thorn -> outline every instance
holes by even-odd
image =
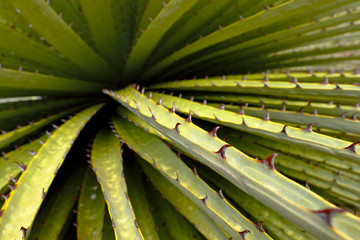
[[[187,122],[191,123],[192,121],[191,110],[189,110],[189,114],[187,120],[186,118],[186,122]]]
[[[221,110],[225,110],[225,104],[223,103],[221,103],[220,107],[217,109]]]
[[[11,191],[14,190],[15,190],[16,186],[17,185],[14,185],[8,184],[8,186]]]
[[[139,105],[138,104],[135,100],[134,98],[133,101],[135,104],[138,111],[140,111]]]
[[[10,176],[10,180],[14,183],[16,184],[17,183],[17,179],[13,178],[15,177]]]
[[[0,194],[1,197],[5,200],[7,200],[9,197],[9,195],[7,194]]]
[[[335,89],[343,89],[338,85],[340,84],[334,83],[336,87]]]
[[[248,127],[248,125],[246,123],[244,118],[242,118],[243,122],[242,120],[242,125],[245,125],[243,126]]]
[[[351,117],[350,119],[356,121],[357,120],[356,115],[356,113],[354,113]]]
[[[137,229],[139,228],[139,226],[136,220],[134,220],[134,223]]]
[[[296,77],[292,77],[292,79],[291,83],[298,83],[297,78]]]
[[[239,233],[243,240],[247,240],[245,238],[245,235],[248,233],[252,233],[248,230],[243,230],[245,231],[239,232]]]
[[[268,157],[265,159],[261,161],[263,165],[267,167],[272,170],[276,170],[275,167],[274,162],[275,158],[279,155],[278,153],[274,153],[272,154]]]
[[[305,179],[305,187],[309,190],[311,190],[309,185],[307,181]]]
[[[0,217],[3,215],[4,211],[2,210],[0,210]],[[353,212],[356,213],[356,211]]]
[[[157,103],[157,105],[161,105],[162,99],[160,96]]]
[[[213,137],[217,137],[217,131],[220,127],[221,129],[221,126],[219,126],[215,127],[210,133],[209,131],[209,135]]]
[[[295,83],[296,85],[295,89],[296,88],[302,89],[302,87],[297,83]]]
[[[191,96],[189,100],[190,101],[194,101],[194,96]]]
[[[317,109],[315,108],[314,107],[312,114],[314,115],[318,115]]]
[[[52,126],[54,129],[58,129],[60,127],[56,126],[58,125],[52,124]]]
[[[180,158],[181,156],[181,152],[179,150],[177,153],[177,157]]]
[[[175,113],[176,109],[175,108],[175,102],[173,102],[172,109],[168,111],[171,113]]]
[[[196,166],[194,166],[192,172],[193,170],[194,175],[198,175],[196,168]]]
[[[225,199],[225,197],[224,197],[222,189],[219,189],[218,194],[221,199]]]
[[[264,87],[269,88],[269,86],[264,82],[263,81]]]
[[[152,97],[152,91],[149,91],[149,97],[147,98],[151,99]]]
[[[246,114],[245,113],[243,106],[240,106],[240,110],[238,114],[242,115]]]
[[[264,77],[264,81],[263,79],[264,82],[268,82],[269,80],[268,76],[266,74]]]
[[[151,113],[153,119],[156,120],[156,118],[150,107],[148,106],[149,109]]]
[[[206,203],[208,198],[208,196],[205,192],[205,197],[201,199],[200,200],[206,205],[208,204]]]
[[[176,132],[180,133],[179,126],[180,125],[182,124],[180,123],[176,123],[176,125],[174,129],[172,129],[176,131]]]
[[[243,81],[247,79],[246,75],[243,75],[242,78]]]
[[[45,197],[45,190],[46,189],[42,188],[42,192],[41,199],[44,199]]]
[[[330,209],[326,209],[317,211],[311,211],[311,212],[316,214],[321,218],[328,224],[331,226],[331,216],[334,214],[346,211],[344,209],[334,208],[328,208]]]
[[[270,120],[270,115],[268,111],[267,110],[265,118],[264,118],[261,120],[268,121]]]
[[[145,92],[145,87],[142,87],[141,92],[141,94],[144,94]]]
[[[34,156],[37,154],[36,152],[28,150],[27,152],[31,155]]]
[[[238,82],[236,82],[236,84],[238,87],[242,87],[240,83]]]
[[[259,221],[256,225],[256,228],[262,232],[265,232],[265,230],[264,230],[262,225],[263,225],[264,222],[263,221]]]
[[[16,163],[22,172],[24,172],[26,170],[27,166],[22,163],[16,162]]]
[[[176,179],[175,179],[179,184],[180,182],[179,175],[177,171],[176,174]]]
[[[355,153],[356,153],[356,145],[359,143],[360,143],[360,142],[353,142],[355,143],[353,143],[349,146],[345,148],[343,148],[351,151]]]
[[[322,83],[320,84],[325,85],[329,84],[329,82],[327,76],[324,76],[324,79]]]
[[[222,121],[216,116],[213,112],[213,115],[215,119],[215,120],[220,121]]]
[[[308,132],[312,132],[312,125],[316,124],[315,123],[311,123],[307,125],[307,127],[303,129],[304,131]]]
[[[285,125],[284,126],[280,133],[284,133],[287,137],[288,135],[286,128],[289,126]]]
[[[360,102],[359,101],[355,103],[354,108],[359,108],[360,106]]]
[[[22,232],[22,239],[26,239],[28,228],[26,228],[22,226],[20,229]]]
[[[225,160],[226,160],[225,152],[228,147],[233,147],[229,144],[227,144],[223,145],[217,152],[214,152],[217,154]]]
[[[207,104],[207,100],[205,98],[202,103],[204,105],[206,105]]]
[[[339,117],[339,118],[344,119],[345,119],[345,114],[346,116],[347,112],[342,113]]]

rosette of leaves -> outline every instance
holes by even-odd
[[[360,222],[356,210],[360,205],[359,106],[360,96],[359,53],[359,1],[349,0],[121,0],[0,0],[0,130],[0,149],[2,153],[0,165],[1,202],[0,221],[0,239],[275,239],[357,239],[360,235]]]

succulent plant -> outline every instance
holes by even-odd
[[[0,150],[2,154],[0,165],[1,202],[0,219],[0,239],[247,239],[358,239],[360,235],[360,221],[356,209],[360,207],[360,124],[357,119],[360,109],[359,34],[360,2],[350,0],[72,0],[0,0],[0,130]]]

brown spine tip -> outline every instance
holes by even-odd
[[[22,239],[26,239],[28,228],[26,228],[22,226],[20,229],[22,232]]]
[[[322,83],[320,84],[325,85],[329,84],[329,82],[327,76],[324,76],[324,79]]]
[[[262,232],[266,232],[265,231],[263,228],[263,223],[265,222],[261,221],[260,221],[256,224],[256,228]]]
[[[339,84],[335,82],[334,85],[336,86],[335,89],[339,89],[342,90],[342,88],[338,85]]]
[[[24,172],[26,170],[27,166],[22,163],[16,162],[16,163],[22,172]]]
[[[189,114],[187,120],[186,118],[186,122],[187,122],[191,123],[192,121],[191,110],[189,110]]]
[[[222,189],[219,189],[218,194],[221,199],[225,199]]]
[[[265,159],[261,161],[263,165],[272,170],[275,170],[275,166],[274,164],[275,158],[280,154],[276,153],[274,153],[272,154],[268,157]]]
[[[176,123],[176,124],[173,130],[174,130],[179,133],[180,133],[179,126],[180,125],[182,124],[180,123]]]
[[[140,111],[140,109],[138,104],[133,98],[133,101],[135,104],[138,111]]]
[[[9,195],[7,194],[0,194],[1,197],[5,200],[7,200],[9,197]]]
[[[238,114],[242,115],[246,114],[245,113],[243,106],[240,106],[240,110]]]
[[[356,113],[354,113],[351,117],[350,119],[354,121],[356,121],[357,120],[356,115]]]
[[[169,110],[170,113],[175,113],[176,109],[175,108],[175,102],[173,102],[172,109]]]
[[[318,115],[317,109],[315,108],[314,107],[312,114],[314,115]]]
[[[199,200],[201,200],[206,206],[207,204],[207,202],[208,196],[205,192],[205,197]]]
[[[198,175],[197,170],[195,165],[192,170],[194,175]]]
[[[3,215],[4,211],[2,210],[0,210],[0,217]],[[355,213],[356,213],[356,212],[355,211]]]
[[[312,126],[316,123],[312,123],[308,124],[306,128],[303,129],[304,131],[309,132],[311,133],[312,131]]]
[[[243,122],[242,120],[242,125],[246,127],[248,127],[248,125],[246,123],[244,118],[242,118]]]
[[[344,209],[336,208],[328,208],[330,209],[326,209],[317,211],[311,211],[311,212],[316,214],[321,218],[328,224],[331,226],[331,218],[333,214],[335,214],[346,211]]]
[[[137,229],[139,229],[139,226],[136,220],[134,220],[134,224]]]
[[[153,112],[149,106],[148,108],[151,114],[153,119],[156,120],[156,118]]]
[[[42,192],[41,199],[44,199],[45,197],[45,190],[46,189],[42,188]]]
[[[284,133],[287,137],[288,135],[287,130],[286,130],[288,126],[287,125],[283,125],[285,126],[283,127],[280,133]]]
[[[162,98],[160,96],[157,103],[157,105],[161,105],[162,101]]]
[[[261,119],[264,121],[269,121],[270,119],[270,114],[267,110],[266,113],[266,114],[265,118]]]
[[[219,126],[215,127],[210,133],[209,131],[209,135],[213,137],[217,137],[217,131],[220,127],[221,129],[221,126]]]
[[[243,240],[246,240],[245,237],[246,234],[251,233],[249,230],[245,230],[240,232],[239,233]]]
[[[338,118],[345,119],[345,117],[347,113],[348,112],[345,112],[341,114]]]
[[[356,153],[356,145],[359,143],[360,143],[360,142],[353,142],[355,143],[353,143],[349,146],[345,148],[343,148],[351,151],[355,153]]]
[[[223,145],[217,152],[214,152],[217,154],[225,160],[226,160],[225,152],[228,147],[232,147],[230,146],[232,145],[227,144]]]
[[[305,187],[309,190],[311,190],[308,182],[307,181],[306,179],[305,182]]]

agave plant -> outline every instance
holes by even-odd
[[[360,124],[358,120],[360,95],[359,50],[360,14],[359,1],[348,0],[79,0],[0,0],[0,118],[2,159],[0,163],[1,206],[0,217],[0,239],[241,239],[359,239],[360,223],[356,210],[360,205]]]

